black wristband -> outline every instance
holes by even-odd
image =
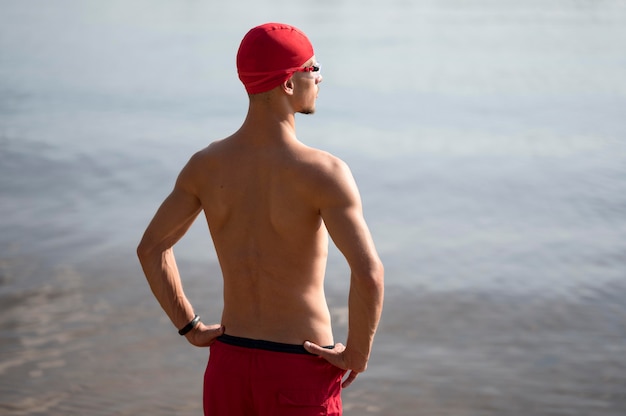
[[[184,336],[194,328],[200,320],[200,319],[199,315],[195,315],[193,319],[185,326],[178,331],[179,335]]]

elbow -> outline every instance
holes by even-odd
[[[384,265],[379,259],[376,266],[371,273],[371,277],[372,283],[377,289],[381,294],[384,290]]]
[[[137,246],[136,253],[140,263],[144,264],[145,261],[149,254],[149,250],[143,242]]]
[[[153,238],[144,237],[138,245],[136,251],[139,261],[143,267],[150,266],[162,261],[164,255],[166,255],[171,249],[171,245],[165,244]]]
[[[146,239],[142,239],[142,240],[138,245],[136,251],[137,256],[139,260],[142,265],[148,262],[148,259],[154,254],[155,250],[154,245],[150,244]]]
[[[137,257],[141,260],[146,254],[146,250],[145,246],[141,243],[137,246],[136,251]]]
[[[371,292],[378,293],[382,296],[384,289],[384,266],[380,260],[378,259],[371,262],[367,267],[360,271],[353,272],[354,278]]]

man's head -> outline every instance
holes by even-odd
[[[270,90],[282,84],[287,80],[306,63],[311,60],[314,54],[313,47],[306,35],[298,29],[290,25],[279,23],[266,23],[250,30],[243,39],[239,48],[237,56],[237,67],[239,77],[249,94],[259,94]]]

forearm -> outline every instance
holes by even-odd
[[[149,251],[149,252],[138,250],[138,255],[145,275],[153,294],[176,328],[182,328],[194,318],[194,310],[185,295],[183,289],[173,250],[170,248],[163,251]]]
[[[346,348],[352,361],[351,366],[355,371],[364,371],[367,365],[375,335],[382,312],[384,292],[384,274],[382,265],[378,265],[362,277],[352,272],[349,299],[349,324]]]

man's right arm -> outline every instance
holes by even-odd
[[[183,170],[176,182],[174,189],[162,204],[147,228],[137,249],[137,253],[146,278],[155,297],[172,322],[178,329],[182,328],[194,318],[194,309],[185,295],[172,247],[187,231],[201,210],[201,204],[195,193],[191,189],[192,177],[191,161]],[[201,322],[185,335],[190,343],[197,346],[209,346],[215,338],[223,333],[223,326],[215,324],[208,327]]]
[[[384,269],[376,251],[372,237],[363,216],[361,200],[356,184],[348,167],[342,161],[337,161],[333,168],[333,181],[325,187],[320,212],[331,237],[348,262],[351,272],[351,278],[349,298],[349,321],[348,334],[345,350],[341,344],[334,350],[325,350],[313,344],[307,343],[309,351],[322,356],[335,365],[351,372],[343,384],[346,388],[358,374],[366,369],[375,335],[382,311],[384,288]]]

